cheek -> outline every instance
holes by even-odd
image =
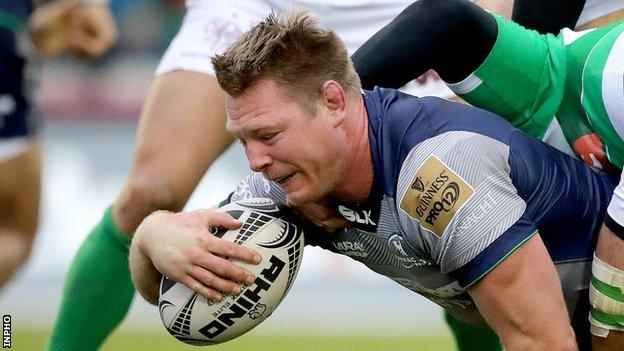
[[[311,123],[303,128],[301,133],[292,136],[288,141],[289,145],[290,159],[307,173],[313,173],[318,175],[322,175],[328,172],[336,162],[337,157],[339,157],[344,149],[344,142],[342,136],[337,133],[336,129],[321,122],[319,116],[318,123]]]
[[[339,165],[340,161],[343,157],[345,146],[340,137],[335,135],[331,135],[328,137],[317,141],[317,147],[313,155],[319,166],[321,171],[326,173],[330,172]]]

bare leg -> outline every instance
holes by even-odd
[[[113,218],[119,229],[130,236],[145,216],[158,209],[179,210],[183,207],[210,165],[234,140],[225,129],[225,96],[213,76],[184,71],[176,71],[157,77],[153,83],[142,113],[137,139],[137,147],[130,175],[114,205]]]
[[[21,266],[26,262],[30,254],[38,223],[39,213],[39,205],[41,186],[41,145],[40,141],[34,141],[24,153],[0,163],[0,289],[4,286]]]
[[[129,239],[145,216],[158,209],[177,210],[182,208],[209,166],[234,139],[225,131],[225,98],[214,77],[185,71],[174,71],[155,78],[142,112],[137,139],[137,145],[130,175],[113,207],[112,216],[109,211],[86,239],[73,261],[65,284],[61,308],[48,343],[48,350],[87,350],[99,348],[105,339],[123,319],[127,313],[134,294],[134,289],[128,267],[128,249]],[[98,323],[91,323],[94,315],[98,316]]]

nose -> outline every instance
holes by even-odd
[[[246,154],[249,164],[251,170],[255,172],[262,172],[264,168],[268,166],[272,163],[272,159],[269,155],[267,151],[267,147],[261,143],[257,142],[248,142],[245,149]]]

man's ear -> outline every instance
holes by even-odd
[[[346,94],[343,88],[337,82],[332,80],[325,81],[322,86],[322,91],[324,102],[331,115],[335,118],[335,126],[341,124],[344,118],[346,107]]]

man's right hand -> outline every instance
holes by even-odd
[[[133,244],[142,254],[146,256],[157,271],[169,278],[184,284],[207,298],[211,300],[221,300],[224,294],[239,294],[243,283],[252,284],[255,278],[250,272],[235,265],[228,258],[237,259],[252,263],[259,263],[261,258],[258,253],[248,248],[214,236],[209,228],[218,227],[229,229],[238,229],[242,224],[224,212],[219,212],[214,209],[203,209],[190,212],[173,213],[162,211],[156,212],[146,218],[138,228],[134,237]],[[136,285],[141,290],[140,284]]]

